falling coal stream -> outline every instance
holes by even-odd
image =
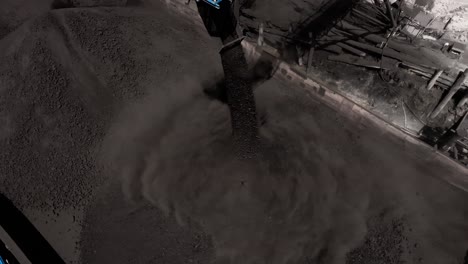
[[[303,92],[287,92],[273,79],[255,93],[256,109],[247,73],[245,60],[239,45],[221,54],[226,81],[228,107],[218,101],[209,99],[201,92],[207,88],[196,85],[201,79],[172,84],[180,89],[160,89],[138,106],[109,133],[106,154],[116,173],[122,176],[125,193],[133,199],[145,198],[169,215],[174,215],[180,224],[193,220],[212,236],[216,252],[216,263],[275,264],[304,263],[304,256],[309,263],[346,264],[348,254],[360,245],[366,237],[369,217],[384,211],[397,218],[407,218],[407,225],[421,224],[422,218],[439,205],[420,204],[411,196],[418,180],[412,177],[424,169],[422,164],[403,164],[379,159],[393,151],[371,157],[372,141],[359,143],[336,137],[343,130],[353,133],[349,120],[326,131],[322,129],[316,115],[303,109],[311,106]],[[458,216],[467,217],[466,203],[454,203],[463,209],[455,214],[446,216],[459,234],[446,230],[457,245],[448,250],[437,243],[440,238],[430,236],[438,232],[439,224],[426,221],[430,231],[420,231],[421,237],[431,239],[422,243],[422,251],[414,254],[426,258],[427,262],[450,258],[458,260],[466,248],[467,226]],[[239,149],[247,153],[253,150],[257,154],[239,159]],[[400,263],[404,256],[398,251],[392,263]],[[361,136],[375,139],[371,132],[362,131]],[[384,177],[375,180],[386,169]],[[428,254],[438,254],[430,260]],[[125,131],[124,127],[131,127],[132,131]],[[386,152],[385,143],[380,146]]]

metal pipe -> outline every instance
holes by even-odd
[[[258,46],[263,46],[264,40],[264,24],[262,23],[260,23],[259,28],[259,33],[257,43]]]
[[[435,73],[431,79],[427,86],[427,90],[431,90],[436,83],[440,76],[442,75],[443,71],[444,70],[439,70],[435,72]]]
[[[458,91],[468,75],[468,67],[465,71],[460,73],[457,79],[453,85],[450,89],[448,93],[444,98],[442,101],[436,108],[431,115],[432,119],[438,116],[443,109],[449,102]]]
[[[392,8],[390,3],[389,0],[384,0],[387,10],[389,18],[390,18],[392,25],[393,28],[396,28],[397,26],[396,20],[395,19],[393,15]]]

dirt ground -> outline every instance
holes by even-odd
[[[448,111],[454,107],[452,102],[437,119],[431,120],[428,116],[437,105],[444,91],[439,88],[428,91],[424,88],[428,85],[426,80],[418,76],[397,68],[393,68],[380,72],[374,69],[370,69],[328,60],[328,56],[334,54],[324,51],[319,51],[315,54],[315,59],[312,65],[317,69],[313,74],[324,81],[327,85],[332,85],[344,93],[350,94],[356,98],[352,98],[378,112],[388,120],[390,120],[403,127],[411,128],[418,132],[423,126],[444,127],[444,128],[452,126],[459,117],[455,111]],[[404,117],[406,114],[406,121]]]
[[[62,9],[40,14],[40,8],[32,8],[35,17],[9,27],[9,34],[0,40],[0,185],[0,190],[28,215],[68,263],[208,263],[219,255],[218,263],[234,263],[223,259],[223,248],[235,256],[258,260],[267,255],[276,255],[275,259],[258,263],[285,263],[286,256],[300,263],[461,263],[468,247],[468,201],[465,194],[438,179],[439,174],[457,174],[456,170],[426,161],[422,150],[385,134],[365,121],[356,124],[321,105],[299,88],[273,79],[257,88],[256,95],[261,115],[266,122],[262,129],[266,139],[279,142],[267,160],[281,160],[302,172],[297,174],[284,171],[286,179],[302,183],[297,191],[276,174],[273,182],[266,176],[246,194],[248,199],[239,204],[235,198],[226,211],[213,205],[223,205],[222,189],[236,197],[237,173],[212,186],[194,176],[183,181],[193,185],[172,186],[167,189],[174,202],[192,196],[200,211],[192,212],[194,217],[181,226],[181,217],[152,199],[163,199],[149,187],[143,195],[160,208],[144,200],[132,202],[126,200],[122,191],[121,171],[132,167],[134,159],[124,159],[121,165],[110,168],[105,164],[108,143],[136,159],[146,155],[138,152],[140,144],[174,158],[167,162],[170,166],[163,178],[177,167],[186,172],[200,167],[186,168],[201,148],[209,152],[211,145],[204,145],[206,124],[216,125],[213,131],[226,131],[230,119],[225,105],[201,97],[201,84],[222,73],[218,56],[219,43],[209,38],[205,32],[166,10],[162,2],[143,8],[131,7]],[[288,212],[295,217],[286,220],[281,213],[263,226],[262,212]],[[223,246],[219,242],[234,233],[214,229],[224,224],[241,234]],[[116,141],[109,135],[118,130],[129,136]],[[123,180],[139,180],[139,173],[127,173]],[[210,206],[200,207],[206,194],[210,195]],[[279,196],[268,207],[269,191]],[[175,205],[180,213],[188,213],[187,205]],[[198,194],[193,194],[193,186],[207,189]],[[213,220],[211,212],[226,212]],[[332,252],[347,259],[331,258]],[[297,205],[297,211],[290,212],[290,205]],[[283,153],[287,150],[298,162]],[[164,126],[171,127],[166,132],[159,131]],[[164,144],[158,146],[160,138],[165,138]]]

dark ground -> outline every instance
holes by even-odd
[[[452,126],[464,113],[463,109],[455,110],[455,106],[452,100],[436,119],[430,119],[429,116],[447,91],[437,86],[430,91],[426,89],[428,80],[404,70],[400,69],[396,67],[380,72],[374,69],[368,69],[347,64],[328,60],[328,56],[335,54],[324,51],[318,51],[315,55],[316,60],[313,62],[313,66],[317,69],[313,74],[324,80],[328,84],[333,85],[343,92],[348,93],[366,102],[365,104],[377,111],[381,111],[387,119],[392,120],[396,117],[401,116],[403,111],[402,104],[404,104],[407,111],[408,118],[407,122],[414,122],[418,124],[408,127],[421,127],[426,125],[432,127],[438,127],[444,129]],[[463,95],[463,91],[456,95],[456,99]],[[404,122],[395,122],[401,124]]]
[[[453,121],[445,124],[440,120],[447,120],[447,115],[446,111],[436,120],[428,120],[427,115],[433,111],[444,91],[436,88],[431,92],[426,91],[427,81],[419,77],[399,69],[385,70],[379,74],[378,70],[369,69],[332,61],[328,60],[328,56],[333,54],[325,51],[317,51],[313,66],[318,70],[313,73],[321,77],[327,83],[335,86],[344,92],[349,93],[359,99],[364,100],[366,104],[378,111],[380,110],[388,114],[390,121],[395,116],[402,116],[402,103],[407,108],[409,121],[420,123],[419,126],[428,124],[446,126],[452,125]]]
[[[0,191],[14,201],[33,221],[68,262],[80,259],[80,263],[206,263],[213,258],[214,249],[210,239],[197,224],[190,222],[181,228],[171,215],[167,215],[143,201],[128,203],[121,192],[120,178],[100,162],[102,144],[110,128],[119,129],[121,123],[149,124],[149,131],[164,125],[146,117],[178,108],[181,102],[171,100],[187,86],[194,86],[221,72],[217,51],[219,46],[189,22],[168,13],[160,3],[144,9],[107,8],[56,10],[29,20],[19,27],[7,25],[17,30],[0,40],[0,119],[2,123],[0,134]],[[357,125],[316,102],[300,89],[272,79],[257,90],[257,100],[269,122],[301,127],[310,134],[307,144],[293,140],[296,130],[284,129],[286,137],[277,139],[312,146],[311,155],[303,158],[307,162],[323,164],[337,188],[331,188],[329,181],[319,175],[313,185],[302,189],[303,193],[320,192],[316,187],[328,189],[333,199],[332,206],[357,205],[356,216],[370,232],[352,230],[355,222],[339,221],[355,211],[347,209],[336,215],[324,215],[328,222],[319,224],[300,215],[301,223],[336,235],[332,236],[320,233],[324,238],[354,238],[344,249],[337,247],[328,250],[344,251],[364,243],[349,254],[347,263],[461,263],[468,245],[468,207],[466,195],[438,179],[439,174],[460,174],[455,170],[427,161],[422,150],[387,135],[364,121]],[[317,244],[322,253],[316,254],[306,250],[300,254],[300,263],[313,263],[328,248],[323,245],[341,244],[321,241]],[[198,125],[181,123],[172,132],[178,136],[180,129],[197,135]],[[229,121],[225,106],[210,102],[214,114]],[[141,131],[138,126],[126,126],[132,139],[139,140]],[[127,140],[112,142],[133,154],[134,146]],[[198,143],[189,135],[182,147],[197,150]],[[287,235],[284,241],[291,241],[292,252],[297,252],[297,237]],[[191,109],[189,104],[186,112],[176,114],[179,118],[196,114],[199,109]],[[167,96],[154,97],[155,91]],[[280,242],[265,248],[277,248]],[[265,247],[254,247],[261,252]],[[32,8],[32,14],[41,8]]]

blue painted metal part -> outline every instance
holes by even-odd
[[[220,9],[220,5],[218,4],[223,0],[203,0],[203,1],[216,8],[216,9]]]
[[[6,264],[2,257],[0,255],[0,264]]]

